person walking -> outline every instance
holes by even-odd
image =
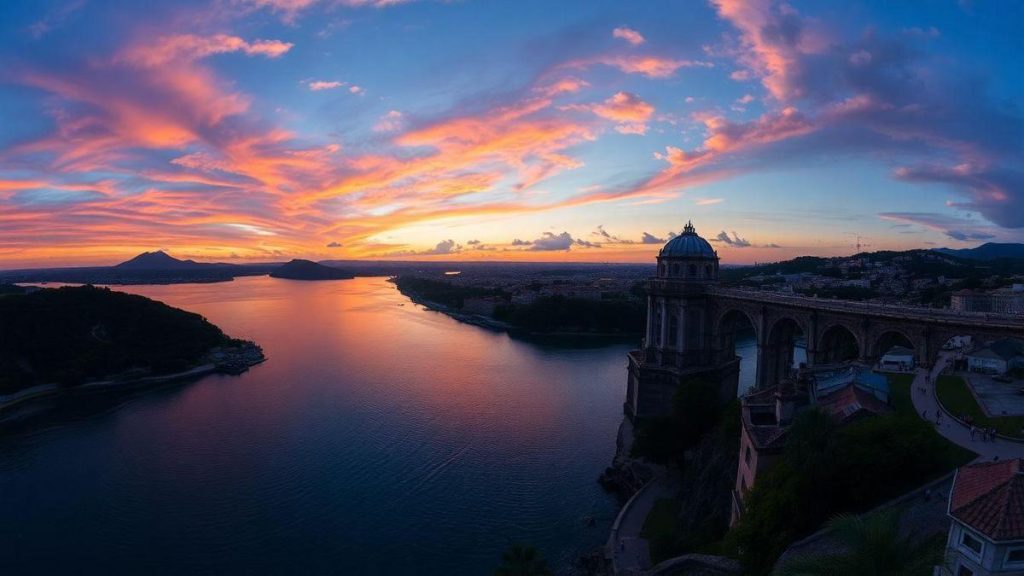
[[[975,439],[976,428],[972,425],[970,428],[970,432],[971,440],[974,441]]]

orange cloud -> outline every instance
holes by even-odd
[[[574,93],[591,85],[587,82],[577,78],[567,77],[550,84],[540,87],[534,90],[548,97],[554,96],[567,93]]]
[[[599,104],[585,105],[568,105],[562,109],[583,110],[589,111],[600,117],[617,122],[616,130],[625,134],[645,134],[647,129],[646,123],[651,117],[655,111],[654,107],[634,94],[620,91]]]

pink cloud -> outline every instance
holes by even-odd
[[[616,131],[625,134],[636,134],[641,135],[646,133],[647,127],[646,123],[652,116],[655,110],[653,106],[643,100],[637,95],[626,92],[618,92],[601,103],[586,105],[571,105],[563,107],[565,109],[589,111],[600,117],[617,122]]]
[[[776,5],[772,0],[711,0],[720,17],[732,23],[741,33],[739,55],[739,62],[759,77],[772,96],[781,101],[802,96],[799,78],[801,72],[800,55],[822,51],[826,44],[818,34],[807,29],[807,24],[792,8],[785,4]],[[747,78],[741,70],[733,79],[741,80]]]
[[[701,67],[713,67],[712,63],[704,61],[684,59],[678,59],[649,55],[608,55],[587,59],[574,60],[562,64],[563,67],[584,69],[596,64],[612,67],[629,74],[640,74],[650,78],[665,78],[672,77],[680,68]]]
[[[396,110],[392,110],[380,117],[376,124],[371,128],[376,132],[394,132],[400,129],[404,123],[404,117],[402,113]]]
[[[223,34],[208,36],[201,36],[190,34],[181,34],[162,37],[153,42],[149,42],[133,46],[123,51],[116,57],[114,61],[152,68],[175,62],[190,62],[202,59],[212,55],[239,52],[252,56],[258,55],[273,58],[280,57],[292,48],[293,44],[277,40],[257,40],[251,43],[239,37]]]
[[[624,26],[613,29],[613,37],[624,40],[629,43],[635,46],[641,45],[646,41],[643,35],[637,31]]]
[[[318,91],[331,90],[345,86],[345,82],[335,81],[312,81],[307,84],[310,91]]]
[[[339,4],[351,7],[367,7],[380,8],[408,3],[416,0],[336,0]]]
[[[549,84],[536,88],[535,91],[549,97],[569,93],[575,93],[591,85],[585,81],[572,77],[566,77]]]
[[[665,78],[673,76],[679,68],[690,67],[712,67],[710,63],[701,61],[664,58],[653,56],[616,56],[599,59],[600,63],[617,68],[623,72],[641,74],[650,78]]]
[[[287,23],[294,23],[299,14],[320,1],[318,0],[240,0],[242,3],[247,4],[255,8],[265,8],[276,14],[280,14],[283,21]]]

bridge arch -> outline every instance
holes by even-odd
[[[779,317],[771,323],[759,352],[758,381],[758,387],[765,387],[774,385],[786,378],[791,377],[792,371],[796,366],[797,357],[796,353],[798,340],[808,337],[802,321],[788,315]]]
[[[902,347],[913,351],[913,359],[915,364],[921,364],[924,359],[921,356],[923,352],[921,340],[911,337],[906,331],[896,328],[888,328],[872,336],[869,344],[868,355],[872,362],[879,362],[896,347]]]
[[[758,342],[760,342],[762,335],[758,332],[759,324],[759,319],[757,315],[743,308],[730,306],[722,309],[718,315],[714,327],[715,333],[721,335],[726,334],[732,330],[749,325],[754,332]]]
[[[761,342],[758,317],[757,313],[740,307],[727,307],[718,314],[714,327],[717,363],[731,362],[740,357],[736,379],[736,395],[743,395],[752,387],[756,387],[758,382],[757,377],[759,365],[758,359]],[[738,352],[738,342],[742,342],[745,349],[742,357]],[[749,349],[751,335],[754,340],[754,352]]]
[[[816,350],[817,356],[815,364],[833,364],[861,358],[864,349],[863,344],[856,330],[852,328],[843,322],[833,322],[824,327],[818,340]]]

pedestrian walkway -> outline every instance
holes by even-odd
[[[650,511],[659,499],[672,497],[674,493],[665,472],[659,468],[652,480],[647,484],[627,503],[618,520],[617,530],[613,530],[611,546],[613,547],[613,573],[617,575],[641,574],[651,566],[648,541],[640,536],[644,523]]]
[[[936,431],[952,442],[979,454],[977,461],[990,461],[996,458],[1003,459],[1024,457],[1024,443],[999,438],[989,441],[982,441],[978,434],[973,440],[970,433],[970,427],[960,422],[946,413],[937,419],[940,409],[935,389],[935,382],[952,354],[944,351],[931,369],[919,369],[912,384],[911,396],[918,415],[924,414],[925,419],[934,424]],[[921,392],[922,387],[925,391]]]

